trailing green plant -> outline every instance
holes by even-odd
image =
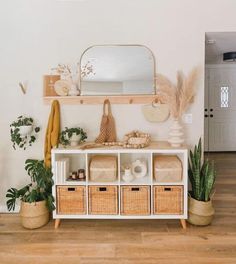
[[[81,136],[80,141],[80,143],[85,142],[85,141],[87,138],[87,134],[82,128],[78,127],[71,128],[65,127],[65,128],[60,134],[60,143],[65,146],[70,144],[70,138],[71,138],[73,134],[79,135]]]
[[[19,199],[24,202],[33,203],[33,202],[46,201],[47,208],[51,211],[55,209],[54,203],[54,199],[52,195],[52,191],[53,181],[52,176],[53,176],[52,172],[50,168],[46,167],[43,160],[27,159],[25,163],[25,169],[30,177],[31,181],[29,184],[20,189],[12,188],[8,189],[6,196],[7,198],[7,207],[9,211],[15,210],[16,201]]]
[[[40,127],[37,126],[32,129],[32,130],[29,134],[25,135],[21,135],[20,131],[20,127],[25,126],[32,126],[33,128],[34,123],[34,122],[33,118],[29,117],[19,116],[16,121],[12,122],[10,125],[11,140],[13,144],[13,148],[16,149],[16,146],[25,150],[27,146],[32,146],[32,142],[33,144],[36,140],[36,134],[40,131]]]
[[[204,201],[206,202],[210,200],[212,191],[214,186],[216,175],[215,169],[214,166],[214,161],[211,161],[211,162],[207,159],[203,161],[202,158],[202,145],[201,138],[200,138],[197,146],[196,144],[193,151],[190,150],[190,155],[188,167],[188,173],[190,181],[192,186],[192,190],[189,192],[192,198],[193,198],[200,201]]]

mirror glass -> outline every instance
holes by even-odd
[[[115,46],[94,46],[86,50],[83,54],[80,61],[81,69],[80,77],[81,83],[80,82],[81,95],[126,95],[155,94],[155,83],[154,79],[155,73],[155,60],[151,51],[146,46],[132,45],[119,45]]]

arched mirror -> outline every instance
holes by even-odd
[[[98,46],[93,46],[89,48],[82,54],[80,62],[81,67],[80,78],[80,88],[82,96],[108,96],[110,95],[114,96],[129,95],[155,95],[155,59],[152,52],[147,47],[139,45],[100,45]]]

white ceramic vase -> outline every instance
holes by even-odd
[[[127,170],[126,168],[124,174],[122,178],[125,182],[129,183],[130,182],[134,179],[134,177],[131,172],[131,170],[129,167]]]
[[[69,96],[78,96],[80,93],[78,85],[79,81],[77,75],[73,75],[72,77],[71,75],[71,86],[69,92]]]
[[[70,139],[69,138],[70,144],[70,146],[74,147],[78,145],[81,139],[81,135],[79,134],[80,135],[76,135],[76,133],[73,133]]]
[[[171,145],[173,147],[181,147],[184,141],[184,137],[183,128],[179,120],[180,119],[174,119],[172,124],[170,128],[168,141]]]
[[[22,137],[24,137],[28,135],[32,132],[33,128],[32,125],[27,125],[23,126],[20,126],[19,128],[19,132]]]

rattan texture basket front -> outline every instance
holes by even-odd
[[[113,215],[118,214],[118,187],[116,186],[89,186],[89,214],[108,215]]]
[[[121,215],[149,215],[150,213],[150,187],[148,186],[122,186],[121,189]]]
[[[154,186],[154,214],[183,214],[183,186]]]
[[[86,190],[85,186],[58,186],[57,189],[57,213],[60,214],[86,214]]]

